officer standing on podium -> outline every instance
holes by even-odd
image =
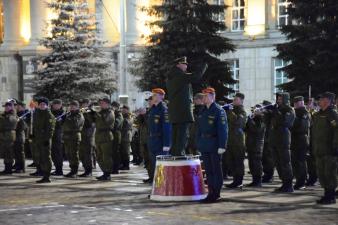
[[[207,88],[202,91],[204,95],[203,101],[205,105],[205,109],[202,109],[197,119],[198,123],[197,140],[197,146],[202,155],[202,159],[204,164],[207,178],[208,188],[208,196],[201,202],[206,203],[212,203],[217,202],[220,198],[220,193],[223,183],[223,178],[221,162],[222,154],[226,151],[228,128],[227,124],[227,120],[225,112],[219,105],[215,103],[215,90],[212,88]]]

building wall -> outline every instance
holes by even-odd
[[[244,26],[242,31],[232,31],[233,6],[234,0],[210,0],[210,2],[221,4],[226,3],[229,7],[226,12],[220,18],[225,20],[228,27],[227,31],[221,34],[230,38],[237,47],[237,51],[219,56],[225,60],[239,60],[239,90],[246,95],[246,105],[250,106],[264,100],[274,100],[274,58],[276,57],[275,44],[285,42],[284,38],[277,29],[278,0],[244,0]],[[0,36],[3,29],[4,37],[0,38],[3,42],[0,46],[0,103],[11,97],[23,98],[28,102],[33,94],[30,84],[33,75],[29,73],[29,61],[37,54],[46,53],[46,49],[38,45],[37,40],[48,34],[48,19],[53,17],[42,0],[0,0],[0,7],[3,7],[3,17],[4,23],[0,23]],[[103,0],[103,4],[97,0],[89,0],[90,12],[95,13],[98,27],[103,31],[97,35],[107,42],[104,50],[109,53],[113,59],[115,68],[118,73],[121,69],[120,56],[121,45],[119,46],[121,26],[120,13],[120,1]],[[142,34],[149,34],[150,30],[143,23],[149,19],[145,13],[140,11],[138,7],[157,3],[161,0],[126,0],[125,36],[126,66],[134,59],[144,44],[144,39],[140,38]],[[128,96],[128,104],[134,108],[141,107],[144,103],[144,95],[135,87],[135,79],[128,71],[124,74],[119,73],[119,90],[113,97],[117,99],[120,95]]]

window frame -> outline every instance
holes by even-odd
[[[290,25],[292,22],[288,13],[288,9],[287,9],[291,3],[290,0],[276,0],[278,1],[277,4],[277,28],[281,28],[281,27],[286,25]],[[285,10],[286,14],[282,15],[280,15],[280,7],[285,7]],[[286,21],[284,22],[286,23],[281,25],[281,19],[282,18]]]
[[[277,93],[281,91],[282,90],[275,86],[289,82],[289,80],[286,73],[283,71],[277,71],[280,69],[288,65],[289,63],[284,60],[283,60],[279,58],[274,58],[273,61],[273,66],[274,71],[273,76],[273,87],[274,93]],[[277,72],[279,72],[281,73],[281,77],[279,78],[277,78]],[[276,66],[277,63],[275,62],[280,61],[281,63],[281,65]],[[281,82],[277,84],[277,80],[281,80]]]
[[[246,18],[245,17],[245,13],[246,1],[244,0],[232,0],[231,17],[231,31],[234,32],[240,32],[244,31]],[[234,12],[237,11],[238,18],[234,19]],[[238,23],[238,28],[236,29],[234,29],[234,22]],[[243,18],[239,17],[241,16],[241,10],[243,10]],[[235,6],[235,1],[238,1],[238,6]],[[241,23],[243,20],[243,27],[241,27]],[[243,1],[244,5],[241,5],[241,1]]]

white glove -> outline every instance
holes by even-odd
[[[222,154],[225,153],[226,150],[223,148],[218,148],[218,154]]]
[[[164,152],[168,152],[170,149],[170,147],[168,147],[164,146],[163,149]]]

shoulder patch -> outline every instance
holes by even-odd
[[[334,127],[337,127],[337,121],[336,120],[332,120],[331,122],[330,120],[330,124]]]

